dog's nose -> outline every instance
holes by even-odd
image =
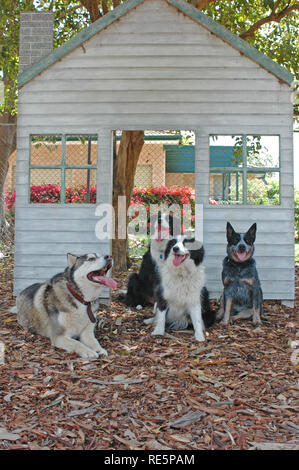
[[[112,259],[111,255],[105,255],[104,258],[106,261],[111,261]]]
[[[238,246],[238,250],[241,254],[242,253],[246,251],[246,249],[245,245],[242,244]]]
[[[179,251],[179,247],[175,246],[173,248],[173,252],[177,253]]]

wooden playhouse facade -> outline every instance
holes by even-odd
[[[112,130],[132,130],[191,129],[195,134],[195,160],[196,202],[203,205],[205,261],[210,297],[218,297],[221,291],[221,264],[226,252],[225,222],[229,221],[240,231],[247,230],[253,222],[257,222],[256,258],[265,298],[292,303],[294,299],[293,172],[292,123],[292,76],[283,68],[182,0],[128,0],[51,53],[45,47],[46,41],[37,40],[39,30],[51,35],[50,27],[44,28],[44,17],[49,23],[49,14],[26,13],[21,22],[20,61],[34,52],[29,62],[24,61],[19,78],[19,103],[16,180],[15,285],[15,294],[28,285],[48,278],[66,266],[66,253],[110,252],[110,241],[97,239],[94,228],[99,219],[94,204],[68,204],[63,200],[58,204],[32,204],[29,197],[30,175],[39,165],[31,160],[32,136],[59,136],[62,143],[61,161],[55,164],[60,171],[62,188],[67,167],[67,136],[97,136],[97,161],[87,161],[84,168],[96,173],[97,203],[111,203],[113,171],[112,150]],[[210,139],[222,141],[237,135],[241,144],[240,182],[243,188],[240,202],[210,205]],[[279,202],[275,204],[248,204],[248,176],[271,171],[279,183]],[[276,162],[261,168],[248,165],[246,136],[273,136],[278,154]],[[49,159],[48,169],[54,166]]]

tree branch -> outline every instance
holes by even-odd
[[[209,3],[213,3],[219,0],[190,0],[190,3],[198,9],[201,10],[206,7]]]
[[[95,22],[96,20],[100,18],[101,15],[99,9],[98,0],[80,0],[80,2],[88,11],[90,15],[91,22]]]
[[[284,8],[284,9],[277,13],[276,12],[277,8],[281,2],[281,0],[278,0],[274,5],[273,9],[270,15],[264,18],[263,18],[252,25],[248,30],[241,34],[240,33],[240,37],[243,39],[254,36],[254,34],[259,28],[265,24],[273,22],[275,22],[279,23],[282,19],[293,11],[297,10],[298,12],[299,10],[299,3],[289,6],[289,5]]]
[[[102,7],[103,15],[107,14],[109,11],[107,3],[107,0],[102,0]]]
[[[77,5],[67,10],[62,14],[59,17],[60,20],[66,17],[67,15],[80,8],[82,8],[82,4],[78,3]]]

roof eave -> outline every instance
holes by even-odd
[[[292,74],[284,68],[237,36],[235,35],[211,18],[183,0],[166,0],[167,2],[223,40],[241,53],[248,57],[274,75],[279,79],[291,86],[293,82],[294,78]],[[114,10],[111,11],[101,18],[77,34],[72,38],[36,63],[18,75],[18,85],[20,88],[37,75],[75,49],[80,46],[86,41],[107,27],[137,6],[145,1],[143,0],[127,0]]]

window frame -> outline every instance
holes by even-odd
[[[225,136],[232,137],[233,134],[214,134],[209,134],[209,176],[219,173],[223,175],[226,173],[242,173],[242,185],[243,187],[242,202],[239,203],[223,204],[224,207],[241,207],[246,206],[253,207],[266,206],[270,207],[281,206],[281,147],[280,149],[281,136],[278,134],[234,134],[242,136],[242,166],[238,167],[213,167],[213,171],[211,173],[211,159],[210,146],[211,148],[210,139],[214,136]],[[257,135],[271,137],[278,137],[279,163],[279,167],[247,167],[247,136],[255,136]],[[248,204],[247,183],[247,173],[251,174],[270,173],[274,173],[274,172],[279,174],[279,204]],[[210,187],[210,177],[209,179],[209,189]],[[209,206],[213,206],[213,204],[209,204]],[[223,205],[218,204],[218,207]]]
[[[82,134],[66,133],[64,134],[55,134],[55,137],[61,138],[61,163],[52,165],[31,165],[32,138],[36,136],[49,137],[54,136],[54,134],[30,134],[29,137],[29,200],[29,204],[31,204],[31,187],[30,182],[31,174],[31,170],[48,169],[57,169],[61,171],[60,196],[60,200],[59,204],[66,204],[65,199],[65,192],[66,170],[71,169],[78,169],[97,170],[98,166],[98,134]],[[79,136],[90,137],[96,137],[97,147],[97,164],[71,165],[66,163],[66,144],[68,136],[81,137]],[[83,206],[90,205],[95,205],[88,202]]]

